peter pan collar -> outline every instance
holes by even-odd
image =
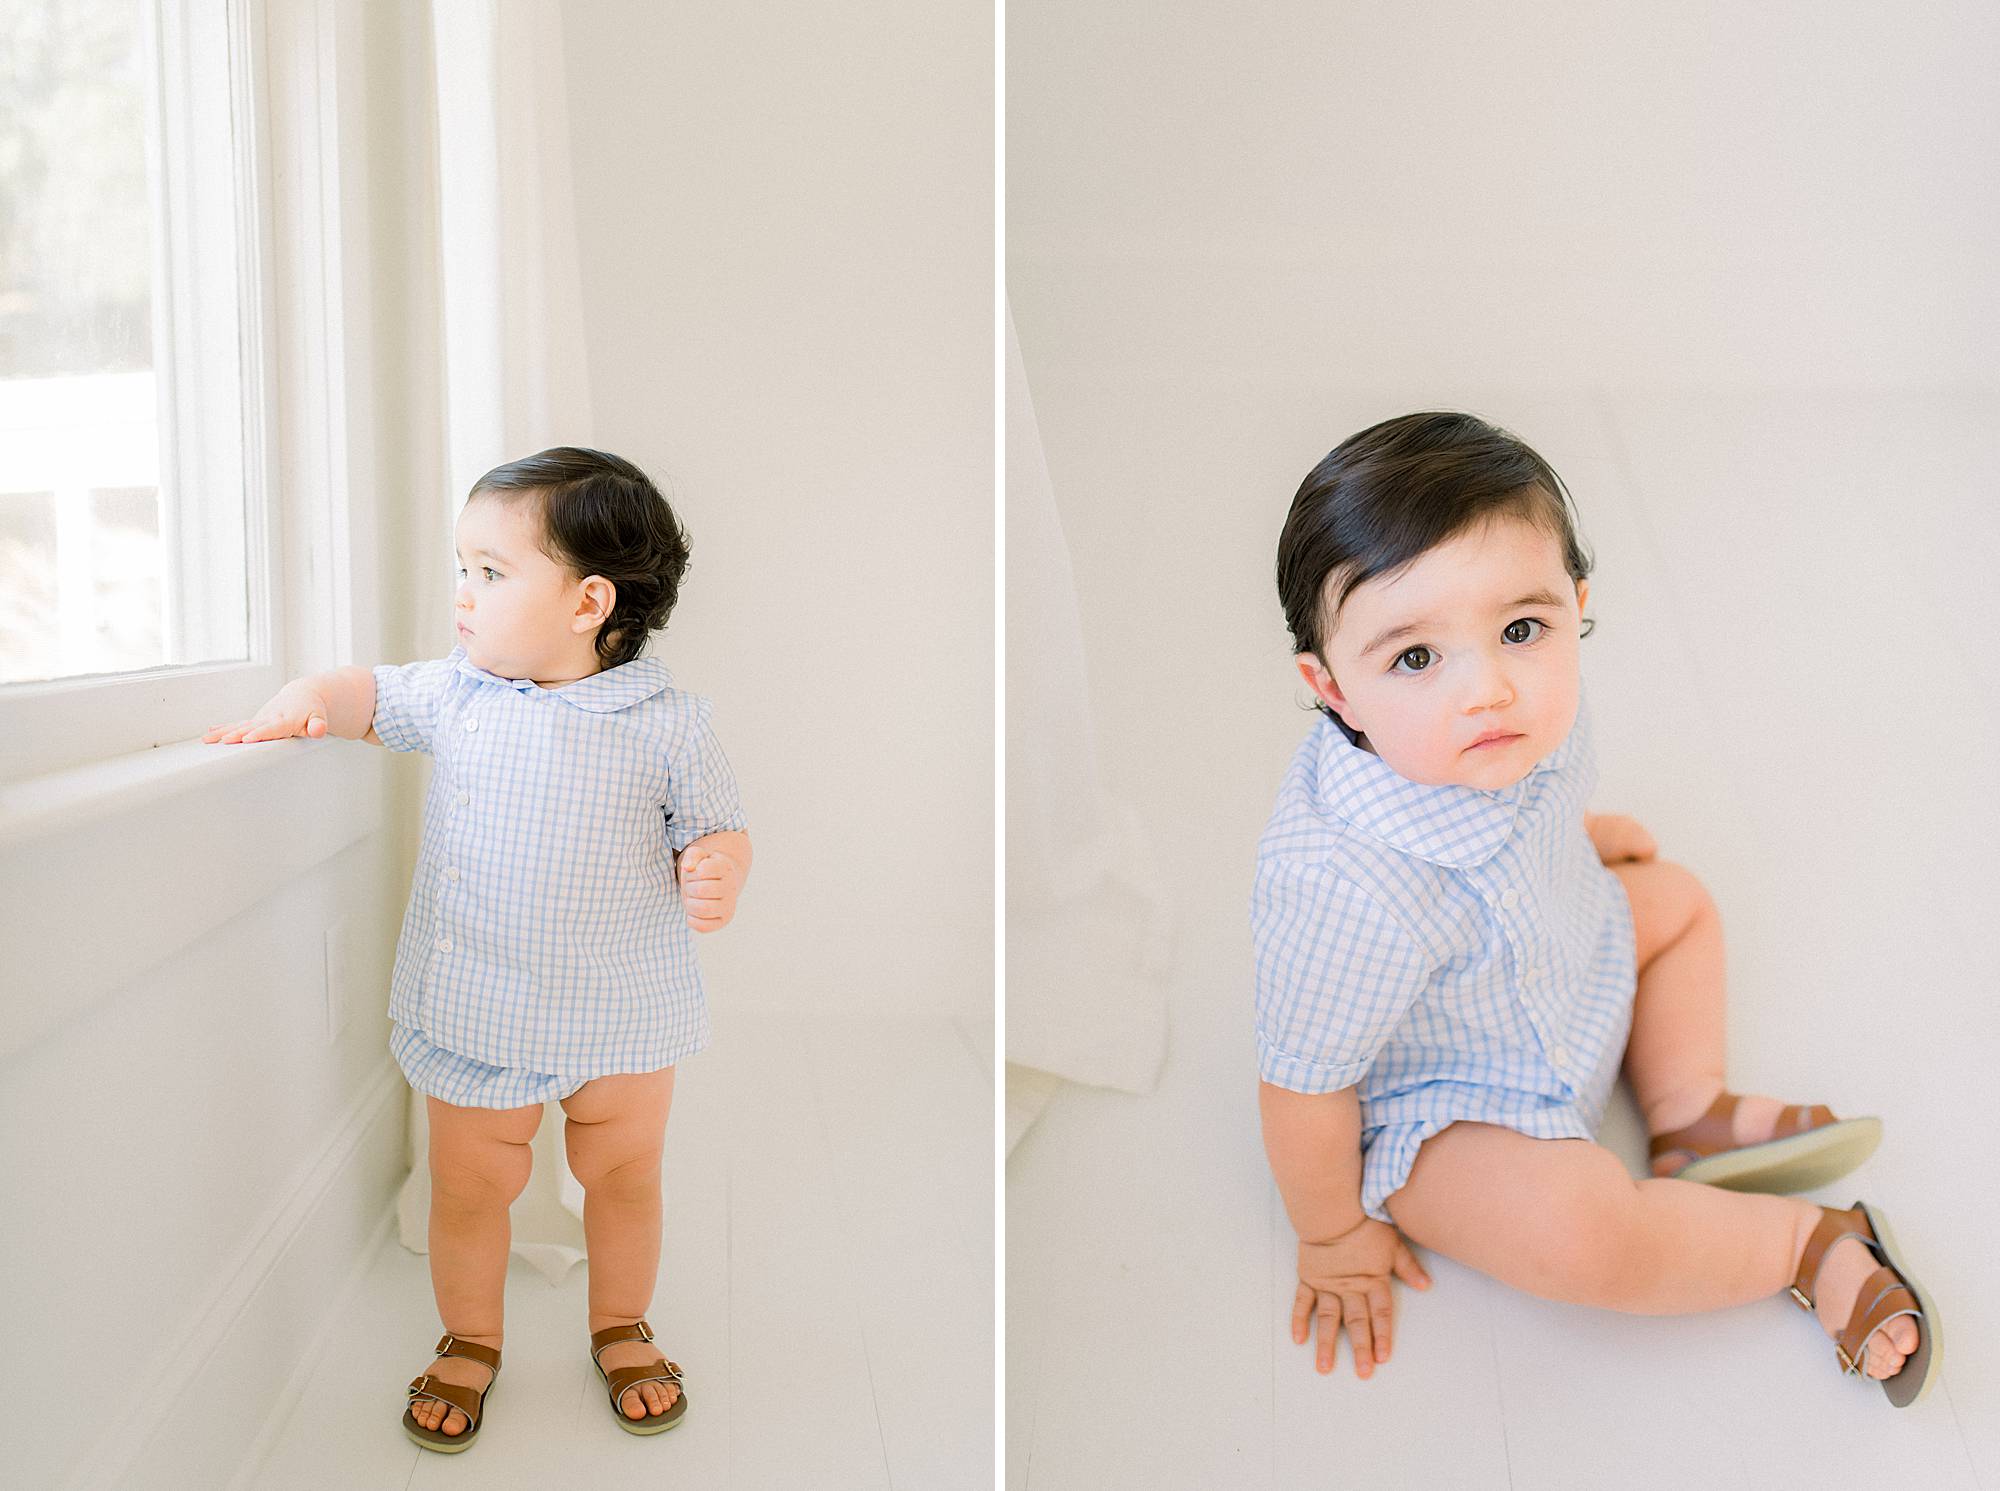
[[[1323,716],[1317,726],[1317,796],[1323,805],[1354,828],[1401,851],[1445,867],[1466,869],[1487,862],[1510,836],[1521,806],[1539,773],[1564,770],[1579,753],[1588,737],[1587,703],[1580,694],[1577,718],[1566,740],[1518,782],[1501,790],[1415,783],[1402,776],[1379,757],[1355,744],[1342,721]]]
[[[595,713],[611,713],[650,698],[670,686],[671,679],[665,664],[656,657],[641,657],[618,666],[548,690],[531,679],[507,679],[469,663],[462,644],[454,648],[451,658],[460,673],[479,681],[512,688],[524,694],[547,693],[574,706]]]

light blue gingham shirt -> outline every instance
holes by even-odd
[[[664,662],[647,656],[552,689],[481,670],[457,647],[444,659],[375,667],[375,732],[390,750],[421,750],[434,758],[412,888],[397,949],[388,1013],[440,1046],[490,1065],[570,1076],[657,1070],[705,1047],[711,1029],[701,977],[678,888],[672,855],[703,834],[747,827],[733,774],[709,725],[710,702],[673,687]]]
[[[1322,715],[1292,760],[1259,847],[1252,903],[1257,1049],[1264,1081],[1311,1094],[1358,1086],[1364,1154],[1361,1203],[1369,1216],[1391,1222],[1384,1203],[1407,1179],[1422,1141],[1458,1119],[1502,1125],[1541,1138],[1593,1138],[1618,1073],[1629,1029],[1635,982],[1633,927],[1622,883],[1601,863],[1583,826],[1584,809],[1598,778],[1585,697],[1569,736],[1519,782],[1501,791],[1413,783],[1355,743],[1340,722]]]

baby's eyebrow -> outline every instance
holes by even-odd
[[[1417,633],[1434,624],[1433,619],[1425,617],[1387,629],[1372,639],[1358,656],[1364,658],[1392,641]],[[1565,603],[1545,589],[1538,590],[1506,603],[1498,609],[1502,612],[1529,605],[1560,607]]]
[[[476,556],[481,556],[498,560],[502,563],[510,562],[506,557],[495,552],[483,549],[474,549],[471,553]],[[459,557],[466,557],[455,545],[454,553]]]

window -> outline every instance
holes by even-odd
[[[261,471],[263,362],[256,311],[258,208],[249,8],[195,0],[0,0],[0,335],[0,780],[198,735],[204,720],[251,708],[277,672],[262,575],[269,525]],[[81,723],[99,718],[121,721],[109,734]]]

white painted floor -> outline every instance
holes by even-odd
[[[1543,1303],[1427,1253],[1434,1289],[1398,1289],[1394,1358],[1364,1383],[1346,1353],[1324,1379],[1288,1334],[1294,1240],[1265,1165],[1257,1128],[1246,903],[1255,840],[1283,765],[1310,717],[1294,708],[1269,568],[1278,521],[1244,533],[1238,506],[1281,514],[1303,464],[1271,499],[1273,434],[1324,427],[1326,444],[1396,409],[1241,375],[1133,380],[1056,359],[1035,388],[1082,595],[1107,781],[1142,811],[1181,888],[1169,1065],[1152,1096],[1066,1086],[1007,1162],[1006,1484],[1013,1488],[1291,1487],[1752,1488],[1841,1485],[2000,1491],[2000,1290],[1994,1278],[1996,1148],[1983,1116],[2000,1061],[2000,504],[2000,407],[1990,395],[1453,397],[1404,407],[1470,407],[1510,425],[1546,455],[1576,494],[1598,561],[1583,661],[1598,720],[1602,781],[1594,809],[1634,814],[1716,894],[1729,940],[1731,1086],[1885,1119],[1883,1145],[1862,1168],[1813,1199],[1880,1204],[1944,1315],[1945,1375],[1921,1405],[1896,1411],[1874,1385],[1841,1376],[1819,1327],[1783,1296],[1700,1316],[1649,1318]],[[1643,1129],[1622,1086],[1600,1138],[1642,1175]],[[1140,639],[1157,667],[1108,669]]]
[[[664,1351],[686,1370],[690,1408],[678,1429],[644,1438],[620,1431],[588,1354],[586,1262],[557,1288],[517,1257],[509,1270],[504,1361],[478,1442],[458,1455],[420,1450],[400,1429],[406,1383],[426,1368],[440,1330],[426,1262],[389,1237],[272,1453],[250,1483],[295,1491],[477,1484],[483,1488],[648,1484],[709,1488],[986,1488],[994,1483],[992,1032],[947,1021],[782,1020],[718,1008],[715,1043],[681,1071],[666,1141],[662,1269],[649,1320]]]

